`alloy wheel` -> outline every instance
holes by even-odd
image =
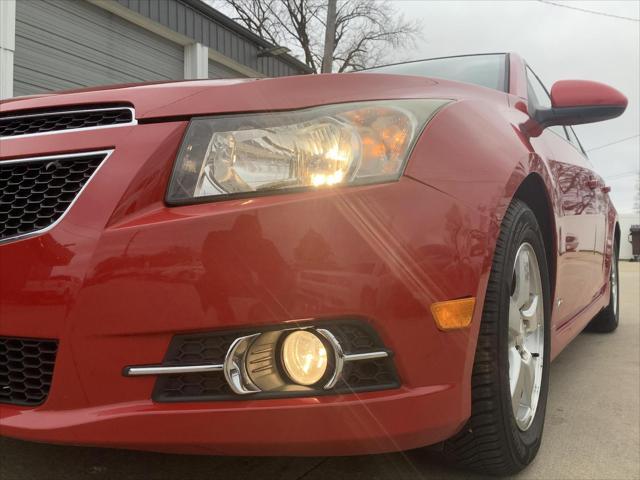
[[[508,345],[509,377],[511,400],[514,417],[520,430],[525,431],[530,427],[535,416],[541,389],[544,352],[544,312],[541,276],[537,258],[533,247],[528,243],[523,243],[519,248],[515,257],[512,279],[511,293],[509,301],[509,322]]]

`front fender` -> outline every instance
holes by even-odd
[[[533,173],[539,174],[544,181],[555,215],[560,213],[560,205],[554,181],[545,158],[544,146],[536,139],[529,138],[519,127],[528,116],[509,107],[507,103],[502,104],[492,101],[469,99],[453,102],[443,108],[429,124],[416,146],[405,171],[405,175],[450,195],[483,215],[489,216],[499,226],[505,212],[514,195],[526,177]]]

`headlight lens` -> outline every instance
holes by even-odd
[[[286,337],[282,345],[282,363],[288,377],[297,384],[307,386],[312,385],[320,381],[326,373],[328,365],[328,358],[326,349],[323,342],[313,333],[303,330],[299,330],[291,333]]]
[[[168,204],[188,203],[236,194],[244,195],[259,192],[303,188],[318,188],[344,184],[373,183],[398,179],[414,143],[427,122],[447,100],[397,100],[332,105],[290,112],[236,115],[194,119],[190,123],[174,169],[167,196]]]

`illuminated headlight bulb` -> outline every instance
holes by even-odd
[[[282,363],[288,377],[294,382],[300,385],[312,385],[320,381],[326,373],[328,366],[327,351],[324,344],[315,334],[305,330],[299,330],[291,333],[286,337],[282,345]]]

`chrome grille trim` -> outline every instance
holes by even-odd
[[[125,376],[136,376],[163,375],[185,373],[202,373],[223,371],[224,365],[220,364],[205,364],[201,365],[164,366],[160,365],[154,366],[137,366],[125,367],[123,374]]]
[[[0,122],[5,121],[9,121],[17,119],[23,119],[43,117],[53,117],[65,115],[80,114],[113,111],[124,110],[130,112],[132,121],[124,123],[119,123],[112,125],[105,125],[90,127],[85,127],[64,129],[18,135],[14,135],[0,136],[3,141],[19,138],[19,139],[38,136],[67,133],[81,131],[87,131],[103,129],[134,126],[138,124],[135,113],[135,109],[131,107],[107,107],[103,108],[72,109],[66,110],[44,112],[29,114],[17,114],[5,117],[0,117]]]
[[[6,160],[0,160],[0,165],[20,163],[70,159],[91,156],[104,156],[99,165],[80,189],[73,200],[69,204],[62,214],[52,223],[44,228],[26,233],[0,239],[0,245],[9,243],[29,238],[35,236],[41,235],[53,229],[63,220],[90,183],[107,161],[113,152],[113,150],[100,150],[78,153],[53,155],[34,157]]]

